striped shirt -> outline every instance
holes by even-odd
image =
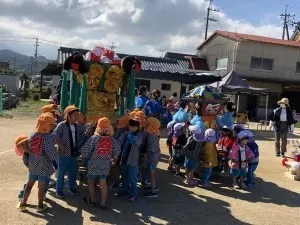
[[[146,153],[147,163],[148,165],[152,165],[157,166],[158,163],[160,159],[161,152],[160,148],[159,137],[158,137],[154,135],[150,135],[149,133],[147,141],[147,148],[146,146],[147,151]]]

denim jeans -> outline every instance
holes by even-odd
[[[246,183],[249,185],[254,185],[254,172],[257,168],[258,164],[256,163],[249,163],[248,166],[247,179]]]
[[[60,157],[59,156],[57,166],[58,164],[57,174],[57,178],[56,193],[63,193],[64,183],[64,177],[67,173],[68,177],[69,185],[69,190],[76,190],[76,186],[77,168],[77,161],[76,157]]]
[[[121,192],[124,193],[128,193],[128,189],[129,191],[129,197],[136,197],[137,195],[137,187],[138,177],[137,179],[138,173],[138,168],[137,166],[125,165],[121,165],[121,175],[122,187]]]
[[[23,186],[23,187],[20,191],[18,195],[19,200],[21,198],[23,198],[24,193],[26,186],[27,183],[26,182]],[[50,178],[48,182],[45,182],[45,194],[46,194],[49,188],[49,186]]]
[[[203,177],[202,178],[204,182],[209,182],[212,172],[212,168],[204,168],[203,173]]]

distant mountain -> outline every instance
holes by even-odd
[[[0,61],[10,62],[10,67],[11,69],[20,70],[24,71],[28,73],[31,73],[31,69],[34,74],[35,66],[35,61],[34,57],[30,56],[23,55],[19,53],[12,51],[8,49],[4,49],[0,50]],[[38,56],[37,59],[37,72],[40,72],[44,67],[50,60],[49,60],[43,56]]]

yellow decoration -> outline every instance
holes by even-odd
[[[97,89],[99,82],[100,81],[102,76],[104,72],[104,70],[102,66],[99,64],[95,63],[91,65],[90,64],[89,70],[87,74],[87,89],[89,90],[93,90]]]
[[[246,124],[248,121],[248,117],[246,113],[238,113],[235,119],[235,122],[238,124]]]
[[[80,85],[82,84],[82,73],[81,75],[79,71],[77,71],[73,70],[73,71],[76,76],[77,80]]]
[[[105,75],[106,79],[104,83],[104,87],[107,92],[112,93],[116,93],[121,86],[122,84],[122,71],[120,67],[115,65],[112,65],[107,71]]]
[[[112,80],[113,78],[113,80],[116,79],[122,79],[122,70],[119,66],[115,65],[112,65],[107,71],[105,75],[106,79]]]
[[[209,127],[209,123],[210,122],[206,121],[204,123],[206,129],[210,128]]]
[[[216,127],[216,120],[212,120],[211,123],[210,128],[215,129]]]

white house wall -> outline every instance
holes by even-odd
[[[225,75],[227,72],[232,70],[233,68],[235,56],[235,51],[237,42],[227,38],[217,35],[216,35],[210,40],[199,50],[198,51],[197,55],[206,59],[209,67],[211,71],[215,71],[216,69],[216,59],[225,57],[229,59],[228,60],[227,70],[219,70],[220,75]]]
[[[0,84],[2,84],[6,85],[10,92],[11,91],[13,93],[17,93],[19,90],[19,76],[10,75],[0,74]]]
[[[164,94],[167,98],[171,97],[174,92],[177,92],[178,96],[180,95],[181,85],[179,82],[170,81],[166,80],[150,79],[142,79],[145,80],[150,80],[150,93],[153,89],[157,89],[161,91],[161,96],[164,96]],[[162,90],[161,87],[163,83],[166,84],[171,84],[171,90],[167,91],[166,90]]]
[[[237,59],[236,66],[235,70],[243,74],[247,77],[265,79],[271,79],[275,81],[300,81],[300,74],[296,74],[296,66],[297,62],[300,62],[300,48],[294,47],[264,43],[249,41],[244,41],[239,44],[239,47],[237,53]],[[267,71],[263,71],[253,70],[250,68],[251,62],[251,57],[256,57],[274,59],[273,70],[272,72]]]

